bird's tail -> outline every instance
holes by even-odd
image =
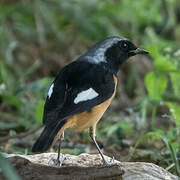
[[[67,120],[63,120],[61,121],[57,124],[55,125],[57,126],[46,126],[38,139],[35,143],[32,148],[32,152],[44,152],[48,150],[55,142],[56,141],[56,137],[57,133],[59,136],[60,134],[58,134],[65,123],[66,121]]]

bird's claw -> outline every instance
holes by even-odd
[[[104,164],[105,164],[109,166],[118,165],[117,161],[116,163],[115,160],[114,156],[108,161],[104,159]]]
[[[63,163],[66,158],[66,156],[65,158],[62,154],[60,157],[61,158],[58,158],[54,159],[56,158],[51,158],[48,163],[49,165],[57,167],[61,167]]]
[[[114,163],[115,157],[114,159],[114,155],[110,160],[110,163]]]

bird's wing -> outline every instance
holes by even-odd
[[[111,97],[114,91],[115,87],[114,79],[113,74],[99,65],[82,62],[75,61],[75,62],[65,67],[59,74],[51,86],[45,103],[44,112],[43,123],[47,126],[53,125],[62,120],[73,115],[78,114],[85,111],[91,111],[92,108],[97,105],[100,104]]]

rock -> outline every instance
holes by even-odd
[[[55,166],[53,159],[57,158],[57,153],[41,153],[43,154],[29,155],[22,155],[8,154],[4,154],[5,157],[9,158],[19,174],[23,180],[55,180],[59,179],[64,180],[92,180],[96,179],[121,180],[119,179],[128,180],[148,180],[146,179],[153,180],[178,180],[177,176],[173,175],[164,169],[156,165],[151,163],[137,162],[124,162],[114,161],[115,165],[109,166],[102,164],[101,158],[99,155],[81,154],[77,156],[67,154],[62,156],[64,159],[62,168]],[[111,161],[111,158],[106,156],[107,160]],[[1,180],[2,175],[0,175]]]

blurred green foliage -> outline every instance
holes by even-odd
[[[4,176],[7,180],[19,180],[21,179],[12,166],[8,160],[6,159],[0,154],[0,172],[1,170]]]
[[[109,1],[91,0],[70,0],[66,1],[60,0],[19,0],[15,2],[12,0],[0,1],[0,111],[1,115],[9,114],[8,127],[13,127],[14,132],[26,131],[37,127],[42,123],[43,106],[49,86],[53,80],[52,76],[56,75],[58,70],[69,62],[67,59],[73,60],[83,52],[92,44],[108,36],[117,35],[124,36],[139,44],[150,52],[150,56],[141,61],[145,64],[151,64],[152,68],[143,68],[138,61],[129,67],[129,72],[124,67],[123,71],[125,80],[120,76],[122,89],[118,91],[118,95],[124,91],[123,97],[126,97],[129,101],[123,107],[123,98],[117,96],[117,101],[114,112],[111,110],[105,122],[101,124],[97,134],[108,138],[115,143],[123,140],[121,139],[131,137],[134,133],[137,141],[135,148],[138,148],[140,144],[149,139],[161,139],[166,145],[165,151],[169,152],[168,156],[163,156],[166,167],[175,162],[175,172],[180,174],[179,169],[178,158],[180,158],[180,71],[180,5],[179,0],[145,0],[141,1],[135,0],[113,0]],[[163,117],[159,112],[164,105],[167,111],[162,113],[170,120],[172,125],[165,127],[162,122],[160,127],[157,126],[158,119]],[[6,121],[2,116],[2,120],[0,129],[7,129]],[[126,108],[131,110],[124,114],[118,113]],[[168,160],[171,155],[171,161]],[[121,105],[121,109],[117,107]],[[14,126],[14,122],[18,127]]]

